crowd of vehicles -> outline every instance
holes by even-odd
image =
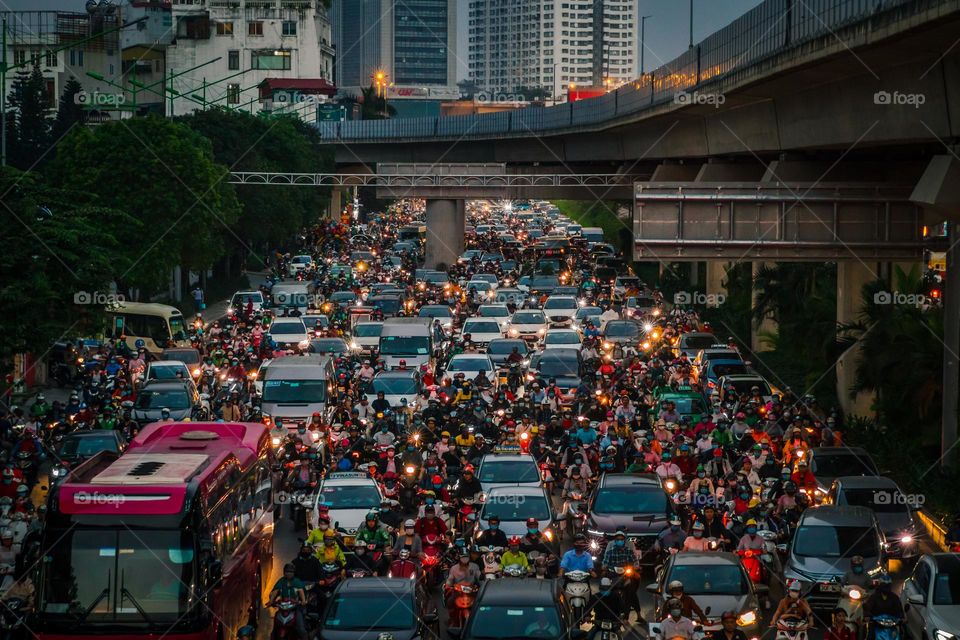
[[[471,202],[465,253],[445,271],[422,270],[424,231],[415,202],[403,201],[359,226],[328,224],[304,234],[290,253],[273,256],[273,274],[259,290],[235,293],[225,319],[197,319],[156,343],[160,352],[122,336],[109,343],[74,345],[71,357],[98,363],[68,376],[77,386],[76,405],[27,415],[61,454],[49,500],[47,523],[28,550],[37,561],[35,616],[40,636],[170,633],[211,638],[250,637],[256,626],[270,624],[273,637],[357,639],[374,634],[399,640],[442,631],[461,640],[511,640],[520,637],[617,640],[637,630],[668,640],[741,630],[751,640],[773,625],[777,638],[800,640],[811,628],[848,627],[857,638],[953,640],[960,581],[957,554],[923,554],[921,530],[899,486],[881,475],[866,451],[842,445],[843,415],[768,382],[743,358],[736,342],[713,333],[694,309],[665,303],[658,291],[639,280],[596,230],[573,224],[548,202]],[[303,546],[276,583],[267,583],[273,524],[289,518]],[[909,574],[901,595],[890,592],[890,559],[906,563]],[[117,433],[117,437],[87,442],[86,434]],[[655,609],[643,611],[647,592]]]

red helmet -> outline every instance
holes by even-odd
[[[431,479],[431,483],[434,484],[442,484],[443,480],[441,476],[437,475],[433,475]]]
[[[514,536],[510,538],[508,542],[509,546],[518,546],[522,543],[521,542],[520,538],[518,536]]]
[[[321,417],[321,416],[320,412],[313,412],[312,417],[316,417],[317,418]]]

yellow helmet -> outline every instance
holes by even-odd
[[[745,525],[748,526],[756,526],[757,524],[756,520],[752,518],[746,521]],[[755,499],[753,500],[756,500],[759,505],[759,500]],[[754,501],[751,501],[751,507],[753,502]]]
[[[331,529],[327,529],[324,533],[323,536],[325,540],[335,538],[336,536],[335,532]]]

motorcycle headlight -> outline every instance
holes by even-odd
[[[906,544],[910,544],[914,541],[914,537],[911,535],[907,534],[900,537],[900,540],[899,538],[900,543],[906,545]]]
[[[590,546],[591,550],[595,550],[599,549],[599,545],[598,541],[594,539],[590,541]]]
[[[754,624],[757,620],[757,616],[756,612],[752,611],[746,611],[738,617],[737,622],[738,626],[748,626]]]
[[[281,443],[281,438],[278,436],[274,436],[271,438],[271,442],[274,447],[279,447]]]
[[[510,329],[509,330],[509,335],[514,336],[515,336],[519,335],[519,331],[517,329],[513,328],[512,328]]]

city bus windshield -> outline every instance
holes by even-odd
[[[61,621],[75,627],[90,624],[146,625],[167,631],[200,604],[202,595],[191,591],[195,580],[194,540],[190,534],[176,530],[122,530],[97,528],[68,530],[51,535],[56,544],[44,555],[39,593],[38,613],[47,622]]]

